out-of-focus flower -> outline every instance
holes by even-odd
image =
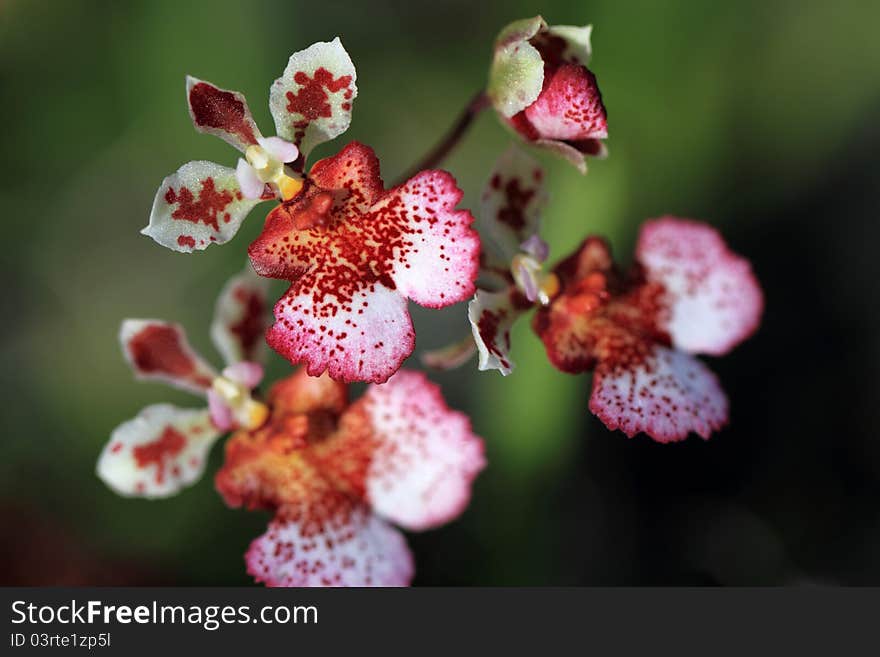
[[[535,146],[547,149],[567,159],[583,173],[587,171],[585,155],[604,157],[606,153],[603,141],[607,136],[607,117],[595,76],[587,67],[591,54],[590,38],[592,27],[548,26],[541,16],[513,22],[502,30],[496,40],[487,93],[495,108],[505,122],[524,139]]]
[[[716,230],[702,223],[670,217],[646,221],[641,230],[636,251],[636,265],[625,275],[614,266],[607,243],[593,236],[554,269],[561,285],[561,293],[534,316],[533,327],[544,343],[550,360],[560,370],[572,373],[594,370],[590,409],[611,429],[619,429],[629,436],[643,431],[659,442],[682,440],[692,431],[706,439],[728,421],[728,401],[715,376],[694,354],[724,355],[758,328],[763,308],[763,295],[747,260],[731,252]]]
[[[119,494],[152,498],[170,496],[201,478],[210,448],[223,433],[242,427],[253,428],[261,425],[268,416],[268,407],[252,398],[251,391],[262,380],[262,366],[255,362],[263,349],[263,335],[268,324],[267,281],[256,276],[249,268],[230,280],[218,298],[211,330],[211,338],[227,365],[219,375],[190,345],[182,328],[178,325],[156,320],[128,319],[123,322],[120,335],[123,351],[137,378],[161,381],[207,398],[207,407],[200,409],[184,409],[168,404],[147,405],[135,418],[124,423],[114,430],[98,461],[97,472],[100,478]]]
[[[216,487],[230,506],[272,510],[275,515],[266,533],[253,542],[245,557],[249,574],[270,586],[407,586],[413,575],[413,560],[403,536],[388,521],[412,531],[435,527],[456,518],[469,503],[472,480],[484,466],[482,441],[473,435],[467,417],[446,407],[438,389],[419,373],[400,371],[383,385],[371,385],[360,399],[349,405],[347,386],[325,376],[314,378],[303,369],[274,385],[267,398],[272,415],[261,428],[236,432],[226,444],[226,462],[216,477]]]
[[[327,371],[332,378],[347,382],[356,381],[383,382],[396,372],[415,347],[415,335],[407,305],[407,298],[428,308],[441,308],[467,299],[473,294],[478,268],[480,238],[470,225],[474,219],[468,211],[455,209],[462,196],[452,176],[444,171],[422,171],[400,186],[385,191],[379,172],[379,163],[371,148],[353,141],[336,155],[317,162],[309,172],[304,191],[298,197],[275,208],[268,216],[263,232],[248,249],[253,266],[260,275],[291,281],[290,288],[274,307],[276,321],[267,334],[268,343],[293,363],[305,363],[311,376]]]
[[[284,72],[271,86],[269,105],[278,136],[265,138],[261,134],[241,93],[221,89],[209,82],[187,76],[186,87],[189,110],[196,130],[220,137],[243,153],[235,169],[205,161],[189,162],[163,181],[155,197],[149,224],[142,232],[168,248],[185,253],[203,249],[214,243],[225,243],[233,237],[252,208],[263,200],[294,198],[303,188],[302,163],[314,147],[341,134],[350,124],[352,103],[357,93],[355,68],[337,37],[331,42],[319,42],[292,55]]]

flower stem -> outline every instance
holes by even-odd
[[[449,131],[427,154],[396,181],[393,185],[399,185],[421,171],[434,168],[444,160],[460,141],[476,117],[491,104],[484,90],[475,94],[465,107]]]

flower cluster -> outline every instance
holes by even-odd
[[[626,272],[614,264],[607,241],[588,236],[574,253],[547,268],[549,248],[540,235],[541,216],[547,201],[542,167],[516,146],[501,155],[481,197],[479,234],[453,175],[433,168],[463,135],[474,115],[490,105],[526,146],[558,153],[586,173],[585,157],[606,155],[607,117],[596,77],[589,68],[591,27],[550,26],[539,16],[510,24],[497,36],[487,89],[476,96],[450,134],[405,181],[386,190],[374,150],[352,141],[331,156],[309,164],[312,149],[346,132],[357,92],[355,67],[338,38],[295,53],[270,89],[269,105],[277,136],[263,137],[242,94],[188,76],[185,86],[190,114],[197,130],[220,137],[243,153],[234,168],[203,161],[188,162],[160,184],[145,233],[167,248],[186,253],[231,241],[251,209],[264,200],[273,202],[261,232],[248,248],[249,267],[222,288],[210,334],[226,365],[219,373],[191,348],[181,327],[157,320],[125,320],[120,331],[124,354],[139,378],[160,380],[204,397],[206,406],[194,410],[154,404],[114,430],[98,462],[98,476],[121,495],[157,498],[172,495],[200,479],[211,447],[224,434],[231,433],[214,485],[229,506],[271,511],[268,531],[253,542],[245,557],[249,574],[268,585],[407,585],[414,576],[413,559],[400,530],[427,530],[456,518],[468,505],[473,480],[485,465],[482,441],[472,433],[468,417],[447,408],[438,388],[422,374],[400,369],[416,347],[408,300],[432,309],[467,301],[473,338],[422,356],[433,367],[456,367],[478,352],[480,369],[511,373],[510,328],[517,319],[535,309],[532,324],[554,366],[566,373],[594,372],[589,408],[611,429],[645,433],[660,442],[682,440],[692,431],[706,438],[727,421],[729,404],[716,378],[695,355],[723,355],[758,328],[763,296],[747,261],[730,251],[714,228],[672,216],[648,221],[641,229],[634,265]],[[299,368],[261,394],[263,341]],[[274,304],[274,323],[269,319],[268,278],[288,281],[288,291]],[[350,403],[348,383],[370,383],[361,398]]]
[[[266,584],[289,586],[326,585],[407,585],[413,575],[413,562],[404,538],[387,520],[414,532],[435,527],[456,518],[468,504],[472,480],[484,466],[482,441],[473,434],[467,417],[447,407],[438,389],[421,374],[402,370],[383,385],[372,385],[360,399],[350,405],[347,385],[324,376],[311,377],[302,369],[273,385],[264,403],[254,398],[263,368],[251,359],[258,355],[259,339],[267,323],[264,281],[248,272],[231,279],[219,297],[210,336],[228,364],[220,375],[190,347],[181,327],[157,320],[125,320],[120,334],[124,354],[139,378],[160,380],[207,397],[207,408],[185,409],[166,404],[152,405],[114,430],[98,461],[97,475],[119,494],[147,498],[167,497],[196,482],[202,476],[210,449],[223,434],[235,431],[226,444],[226,462],[216,477],[216,487],[230,506],[273,510],[276,514],[266,534],[254,541],[246,557],[249,573]]]

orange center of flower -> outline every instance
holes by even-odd
[[[298,230],[304,230],[325,225],[329,212],[333,205],[333,196],[329,192],[323,191],[316,194],[311,198],[304,201],[301,207],[292,214],[292,218],[295,226]]]

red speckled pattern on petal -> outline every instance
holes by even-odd
[[[214,135],[219,137],[239,150],[243,152],[251,145],[256,144],[261,135],[254,121],[244,96],[238,92],[223,90],[208,82],[187,76],[186,85],[188,105],[193,124],[198,131]]]
[[[433,308],[440,308],[465,300],[475,292],[474,284],[479,268],[480,241],[477,232],[471,228],[473,217],[467,210],[454,210],[462,196],[453,177],[444,171],[425,171],[418,174],[401,186],[392,190],[372,208],[373,221],[386,227],[384,232],[394,253],[386,253],[391,269],[390,273],[400,292],[420,305]]]
[[[728,416],[728,401],[716,377],[704,364],[692,356],[655,344],[646,354],[628,359],[618,359],[601,362],[595,372],[589,407],[609,429],[621,429],[629,438],[642,431],[661,443],[684,440],[691,431],[705,438],[726,424]]]
[[[605,111],[595,77],[586,67],[573,64],[563,64],[550,75],[549,79],[545,79],[543,90],[537,100],[523,111],[538,138],[571,141],[591,139],[603,139],[607,137],[607,124]]]
[[[670,335],[675,346],[691,353],[724,354],[757,330],[763,308],[763,295],[747,260],[731,252],[718,232],[707,224],[671,217],[647,221],[641,230],[636,253],[637,260],[644,266],[647,279],[665,287],[668,310],[661,322]]]
[[[316,162],[310,169],[309,178],[317,187],[334,192],[334,203],[337,214],[364,213],[384,194],[384,188],[380,173],[380,163],[372,148],[354,140],[336,154]]]
[[[250,210],[262,200],[243,197],[234,169],[205,161],[194,161],[183,165],[173,174],[164,179],[155,196],[149,223],[141,232],[167,248],[184,253],[205,249],[212,244],[222,244],[232,239]]]
[[[211,385],[216,373],[189,345],[184,330],[178,325],[157,320],[127,319],[122,324],[119,338],[126,358],[138,379],[159,380],[197,394],[203,394]]]
[[[212,424],[207,410],[182,409],[166,404],[147,406],[136,418],[117,426],[99,458],[97,469],[98,476],[115,491],[121,495],[151,498],[167,497],[196,482],[203,474],[208,454],[220,433]]]
[[[398,531],[373,514],[363,505],[352,503],[348,505],[343,504],[320,523],[276,519],[270,524],[267,532],[253,542],[245,556],[248,572],[258,581],[270,586],[370,586],[389,587],[409,585],[414,573],[413,559],[403,535]]]
[[[227,282],[217,300],[211,327],[211,336],[215,346],[228,365],[244,361],[259,361],[265,344],[265,332],[270,322],[268,298],[268,280],[256,275],[248,264],[245,271],[234,277]]]
[[[430,307],[442,307],[467,298],[473,291],[478,268],[479,238],[470,227],[473,219],[469,212],[453,210],[462,195],[449,174],[433,171],[425,172],[371,202],[381,190],[378,165],[370,148],[355,143],[315,165],[313,185],[300,197],[271,211],[262,233],[248,250],[257,273],[294,282],[275,308],[276,323],[266,335],[270,345],[295,363],[304,362],[313,376],[327,370],[334,379],[383,383],[413,350],[414,336],[405,297]]]
[[[367,392],[352,408],[360,407],[365,411],[373,430],[375,446],[366,477],[367,500],[378,514],[409,530],[420,530],[438,526],[455,518],[464,510],[470,499],[472,481],[485,465],[482,440],[473,434],[469,420],[464,414],[449,409],[438,388],[421,373],[400,371],[385,384],[370,386]]]
[[[270,346],[294,363],[305,363],[310,375],[317,376],[325,371],[335,379],[348,382],[355,381],[385,382],[414,350],[415,335],[405,300],[399,293],[376,282],[343,297],[321,290],[319,285],[305,281],[294,285],[275,307],[276,322],[266,334]]]

